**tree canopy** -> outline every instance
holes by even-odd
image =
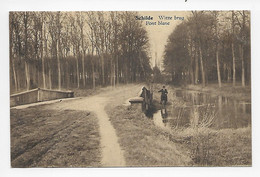
[[[172,77],[172,82],[176,84],[202,84],[204,87],[207,83],[219,81],[218,82],[220,88],[222,82],[232,82],[236,86],[236,81],[240,80],[242,87],[246,84],[250,84],[251,77],[250,73],[251,73],[250,63],[251,59],[250,50],[250,15],[249,11],[192,11],[190,16],[175,28],[168,39],[164,54],[164,66],[165,72],[170,73]]]
[[[102,86],[123,83],[143,81],[151,73],[150,60],[148,53],[149,45],[147,33],[141,21],[135,20],[136,12],[10,12],[9,16],[10,20],[10,76],[11,92],[31,89],[34,87],[39,87],[60,89],[67,88],[94,88],[98,85]]]

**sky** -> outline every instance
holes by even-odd
[[[175,27],[183,21],[183,20],[178,19],[174,19],[175,15],[177,17],[184,17],[184,21],[189,16],[190,12],[191,11],[141,11],[139,12],[140,16],[149,16],[153,17],[153,20],[143,20],[144,25],[147,30],[150,44],[150,51],[152,59],[151,60],[151,65],[155,67],[155,62],[156,54],[154,53],[157,53],[157,59],[160,64],[161,62],[161,70],[162,68],[162,64],[163,58],[164,48],[167,42],[168,37],[173,31]],[[172,20],[161,20],[160,21],[159,16],[165,16],[172,17]],[[170,22],[169,25],[158,25],[158,21],[169,22]],[[148,25],[147,26],[146,21],[152,22],[156,22],[156,25]]]

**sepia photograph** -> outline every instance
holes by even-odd
[[[252,167],[251,81],[251,10],[188,10],[186,11],[9,11],[9,73],[10,95],[10,168],[44,168],[115,167]]]

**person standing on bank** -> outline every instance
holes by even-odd
[[[167,100],[167,96],[168,92],[166,88],[165,87],[164,85],[163,88],[157,92],[161,92],[161,104],[166,104]]]

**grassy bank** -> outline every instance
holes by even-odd
[[[115,86],[117,87],[107,86],[104,87],[98,86],[94,89],[88,89],[78,88],[70,89],[74,92],[74,96],[77,97],[84,97],[96,95],[103,93],[110,92],[118,88],[123,88],[127,86],[124,84],[119,84],[117,85]],[[131,85],[130,83],[129,85]]]
[[[252,166],[251,131],[250,127],[245,128],[233,129],[225,129],[217,131],[207,128],[202,128],[192,129],[192,128],[181,130],[174,130],[174,134],[170,134],[170,140],[179,143],[184,143],[189,150],[192,159],[196,165],[201,166]]]
[[[252,163],[251,150],[251,127],[235,129],[230,129],[214,130],[206,127],[180,128],[169,130],[162,129],[154,125],[153,121],[147,118],[142,112],[139,106],[126,107],[121,105],[116,101],[105,107],[108,113],[119,138],[119,142],[125,153],[126,162],[128,166],[250,166]],[[185,106],[185,102],[176,97],[175,94],[168,94],[169,105],[179,106]],[[154,85],[154,94],[153,96],[156,103],[160,100],[160,96],[157,92],[161,87],[161,85]],[[168,92],[172,93],[176,92],[174,87],[167,86]]]
[[[236,129],[230,129],[214,130],[206,127],[194,127],[196,128],[178,129],[174,130],[170,135],[172,141],[178,140],[176,142],[185,140],[185,145],[190,150],[191,157],[196,165],[203,166],[247,166],[252,164],[252,156],[251,133],[251,127],[240,128]],[[220,95],[232,98],[243,101],[251,102],[251,91],[250,87],[241,87],[239,86],[233,87],[229,84],[223,84],[222,88],[219,88],[217,84],[211,84],[203,88],[200,86],[189,85],[187,89],[210,93],[209,94],[213,95]],[[174,95],[176,94],[168,94],[170,103],[176,106],[185,106],[185,103],[179,98]],[[170,93],[174,93],[176,89],[171,86],[167,86],[167,88]],[[160,88],[160,85],[155,85],[155,88]],[[159,100],[158,94],[154,97]]]
[[[136,96],[141,89],[144,84],[134,85],[130,84],[127,86],[122,87],[121,91],[116,93],[115,96],[105,108],[105,109],[109,116],[112,124],[116,131],[119,141],[119,143],[124,152],[125,161],[127,166],[185,166],[193,164],[192,160],[188,157],[187,151],[178,146],[176,146],[174,142],[169,141],[164,132],[159,128],[154,125],[152,121],[148,120],[142,112],[140,105],[136,106],[128,107],[123,105],[128,98]]]
[[[226,129],[217,131],[207,128],[198,128],[194,129],[190,128],[186,129],[174,129],[171,131],[167,131],[154,126],[153,121],[144,116],[140,109],[135,107],[129,107],[119,106],[109,111],[112,123],[116,130],[119,137],[120,146],[124,148],[127,165],[132,166],[249,166],[252,164],[251,149],[251,127],[236,129]]]
[[[152,121],[147,119],[141,111],[140,107],[132,106],[133,107],[118,106],[112,109],[108,105],[107,110],[109,115],[112,123],[119,137],[119,143],[124,151],[124,154],[127,166],[192,166],[193,163],[190,157],[189,159],[188,151],[174,142],[169,140],[167,133],[163,131],[159,128],[154,125]]]
[[[47,110],[42,106],[36,106],[38,107],[29,108],[21,110],[11,109],[11,163],[12,167],[79,167],[100,166],[100,146],[97,119],[91,113],[84,111],[79,111],[67,110],[63,111],[51,110]]]

